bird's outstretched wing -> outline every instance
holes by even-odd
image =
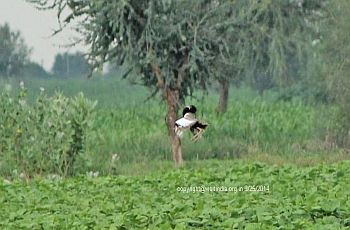
[[[192,125],[191,125],[190,129],[193,135],[194,135],[200,130],[205,130],[207,128],[208,124],[198,121],[197,121]]]
[[[193,135],[193,138],[192,136],[191,140],[196,142],[197,141],[202,138],[202,134],[203,134],[208,125],[209,124],[204,123],[200,121],[195,121],[197,122],[193,124],[190,129]]]
[[[181,119],[176,120],[176,122],[175,122],[178,127],[185,128],[189,128],[197,122],[197,120],[195,119],[179,118]]]

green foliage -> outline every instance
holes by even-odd
[[[202,100],[187,100],[187,103],[197,105],[198,109],[197,117],[211,124],[205,133],[202,140],[197,143],[191,143],[189,136],[185,135],[183,141],[184,158],[187,160],[216,158],[220,159],[244,157],[250,154],[261,153],[277,154],[286,157],[292,157],[296,154],[311,154],[335,152],[334,145],[323,140],[321,135],[330,129],[339,127],[338,119],[328,119],[324,116],[319,116],[325,111],[334,112],[336,108],[329,106],[310,106],[297,101],[286,102],[282,101],[276,102],[276,96],[270,92],[263,98],[257,98],[253,91],[246,88],[234,91],[231,95],[227,113],[218,116],[215,111],[217,96],[214,92]],[[55,90],[60,90],[66,95],[73,97],[81,90],[90,99],[99,101],[97,108],[98,115],[92,119],[92,127],[85,132],[84,154],[78,155],[75,162],[75,173],[84,173],[88,171],[98,171],[103,174],[112,174],[119,173],[124,164],[130,162],[147,162],[151,160],[170,160],[171,158],[167,133],[165,126],[166,107],[158,101],[143,102],[148,89],[135,85],[129,85],[127,81],[112,77],[96,77],[89,79],[83,78],[65,79],[67,80],[53,78],[48,80],[29,78],[24,80],[29,89],[27,93],[28,102],[30,106],[37,103],[37,99],[40,95],[38,87],[44,87],[47,94],[55,97]],[[7,166],[13,170],[14,166],[10,162]],[[17,84],[18,80],[12,80],[13,86]],[[118,159],[112,162],[111,158]]]
[[[350,80],[349,76],[350,72],[350,37],[349,33],[350,27],[348,21],[348,16],[350,13],[350,2],[345,0],[341,0],[339,1],[332,1],[328,3],[329,15],[322,23],[321,28],[322,37],[321,44],[321,60],[323,64],[323,79],[328,90],[330,97],[339,108],[335,114],[331,114],[330,120],[336,118],[338,123],[338,129],[330,130],[330,135],[334,136],[334,140],[338,145],[349,147],[350,145],[350,108],[349,104],[350,96]]]
[[[316,36],[317,28],[313,23],[320,18],[318,13],[324,10],[324,1],[314,0],[302,1],[266,0],[258,1],[254,0],[240,1],[209,1],[205,0],[193,1],[166,1],[148,0],[143,2],[130,0],[126,1],[111,1],[101,0],[92,2],[84,1],[54,0],[49,1],[35,0],[27,0],[42,8],[53,8],[58,10],[58,16],[65,26],[69,25],[74,19],[81,23],[79,30],[85,38],[85,42],[90,46],[89,58],[93,66],[97,68],[106,61],[125,63],[130,70],[126,74],[132,73],[144,84],[157,90],[164,86],[179,90],[182,98],[193,92],[193,88],[204,87],[212,79],[223,80],[232,79],[236,82],[240,81],[243,76],[252,78],[252,84],[257,83],[260,90],[265,90],[276,82],[287,85],[301,77],[301,72],[305,67],[305,60],[307,53],[305,48],[311,46],[312,39]],[[62,19],[65,8],[70,8],[71,14]]]
[[[241,33],[244,48],[240,52],[244,53],[243,60],[244,70],[248,82],[261,93],[265,90],[277,85],[282,86],[288,86],[301,79],[302,74],[306,67],[305,61],[312,58],[306,51],[311,46],[311,42],[316,36],[317,28],[312,24],[320,18],[317,13],[323,10],[322,1],[315,0],[303,1],[290,1],[278,0],[274,1],[268,0],[257,1],[253,0],[239,1],[239,16],[242,29]]]
[[[349,200],[348,196],[350,187],[348,182],[350,167],[349,161],[332,165],[323,165],[307,168],[300,168],[293,166],[270,166],[259,163],[246,164],[240,161],[209,161],[199,167],[190,164],[180,170],[164,169],[153,174],[134,177],[119,176],[115,177],[80,177],[63,180],[41,178],[27,184],[17,181],[0,181],[0,205],[7,208],[0,209],[0,227],[10,229],[36,229],[40,228],[67,229],[194,229],[348,229],[350,223]],[[212,191],[217,188],[231,191]]]
[[[137,81],[152,88],[156,92],[168,89],[180,91],[180,99],[192,93],[194,88],[205,87],[212,74],[222,71],[222,67],[217,69],[209,68],[214,60],[224,58],[228,52],[228,47],[225,32],[231,24],[230,20],[233,16],[230,12],[232,5],[228,2],[200,0],[196,1],[181,0],[177,1],[160,1],[156,0],[138,1],[133,0],[121,1],[110,1],[102,0],[90,2],[86,1],[52,0],[53,1],[27,0],[42,8],[53,8],[57,10],[59,18],[66,27],[73,20],[77,20],[80,24],[79,31],[83,34],[85,42],[90,46],[89,61],[94,68],[99,68],[104,62],[117,60],[120,64],[125,64],[129,69],[125,75],[137,76]],[[66,18],[61,18],[61,14],[67,7],[72,11]]]
[[[9,25],[5,23],[4,25],[0,25],[0,77],[5,76],[7,77],[20,74],[24,66],[27,62],[29,58],[30,50],[25,44],[20,32],[16,31],[11,31]]]
[[[218,158],[219,159],[245,157],[251,154],[263,153],[292,158],[297,155],[308,154],[315,157],[323,153],[334,154],[338,151],[333,139],[324,139],[328,130],[335,130],[342,127],[340,118],[325,116],[324,111],[334,114],[338,111],[335,106],[306,105],[299,101],[277,101],[278,94],[272,91],[266,92],[265,96],[261,98],[253,91],[245,87],[232,92],[227,113],[223,115],[217,115],[215,111],[217,96],[214,92],[201,100],[197,99],[186,100],[188,104],[195,104],[199,110],[197,116],[210,124],[209,128],[205,133],[202,140],[197,143],[192,143],[189,136],[185,135],[182,144],[185,160]],[[75,173],[84,173],[88,171],[98,171],[103,174],[118,173],[125,163],[136,162],[147,162],[151,160],[172,160],[165,125],[166,107],[157,100],[152,100],[145,103],[144,99],[147,94],[147,88],[136,85],[129,85],[127,81],[112,77],[96,77],[89,79],[85,78],[63,79],[52,78],[47,80],[31,78],[24,79],[26,85],[29,89],[27,93],[28,104],[35,104],[40,93],[38,87],[44,87],[47,94],[54,98],[56,89],[62,91],[66,96],[73,97],[81,90],[89,99],[98,101],[97,111],[98,115],[93,119],[91,129],[86,130],[85,137],[84,154],[78,155],[75,164]],[[18,79],[11,79],[13,87],[17,84]],[[200,98],[200,93],[194,95]],[[117,159],[111,163],[113,157]],[[13,91],[10,95],[16,95]]]
[[[228,110],[224,116],[217,116],[214,102],[207,100],[200,104],[196,104],[200,111],[197,117],[211,124],[199,143],[193,143],[189,141],[189,136],[185,135],[183,143],[184,158],[188,160],[194,159],[227,158],[234,158],[246,155],[253,152],[269,152],[284,155],[307,151],[323,151],[322,146],[312,146],[313,141],[317,140],[317,112],[314,107],[309,107],[297,102],[285,102],[273,103],[260,100],[231,102]],[[95,126],[97,131],[92,138],[91,155],[85,155],[84,161],[89,169],[98,171],[102,168],[108,168],[104,162],[108,162],[115,153],[120,160],[115,165],[121,165],[126,162],[141,162],[150,159],[170,160],[167,132],[164,126],[165,108],[155,103],[146,105],[128,109],[106,109],[100,110],[100,115],[96,120]],[[102,165],[93,163],[97,157]]]
[[[77,155],[84,152],[86,133],[89,128],[92,124],[93,109],[95,104],[88,100],[81,94],[73,98],[68,98],[59,93],[49,98],[43,91],[32,106],[27,102],[26,89],[22,88],[16,97],[10,96],[8,92],[0,94],[0,106],[1,110],[0,121],[0,173],[9,175],[14,172],[21,172],[28,175],[34,174],[51,173],[56,173],[64,176],[68,175],[72,175],[74,165]]]

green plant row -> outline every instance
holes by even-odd
[[[28,184],[18,181],[0,181],[0,206],[5,208],[0,209],[0,229],[194,229],[198,228],[205,229],[348,229],[350,225],[350,216],[349,183],[350,165],[349,161],[332,165],[323,165],[307,168],[300,168],[293,166],[270,166],[258,163],[247,164],[240,161],[208,161],[199,168],[188,166],[179,170],[167,169],[146,176],[132,177],[119,176],[111,177],[79,177],[67,179],[43,179],[35,180]]]

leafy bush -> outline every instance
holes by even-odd
[[[33,104],[29,104],[26,97],[27,91],[23,86],[16,97],[11,97],[9,91],[5,92],[0,95],[0,106],[1,110],[0,121],[0,169],[2,174],[9,174],[15,171],[25,173],[26,175],[48,173],[52,173],[64,176],[73,175],[73,168],[76,157],[79,153],[84,152],[84,143],[86,136],[86,131],[91,127],[94,113],[95,103],[88,100],[81,93],[73,98],[68,98],[59,93],[54,94],[52,97],[47,96],[43,90],[36,100]]]

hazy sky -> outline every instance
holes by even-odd
[[[58,28],[58,25],[56,17],[56,11],[40,11],[35,8],[24,0],[0,0],[0,24],[9,23],[11,29],[20,31],[27,45],[33,48],[31,59],[36,62],[43,65],[45,69],[50,70],[54,60],[55,55],[60,52],[62,53],[68,51],[74,52],[78,50],[83,50],[83,46],[68,48],[64,46],[70,43],[77,34],[71,30],[66,30],[52,37],[51,35],[54,30]]]

